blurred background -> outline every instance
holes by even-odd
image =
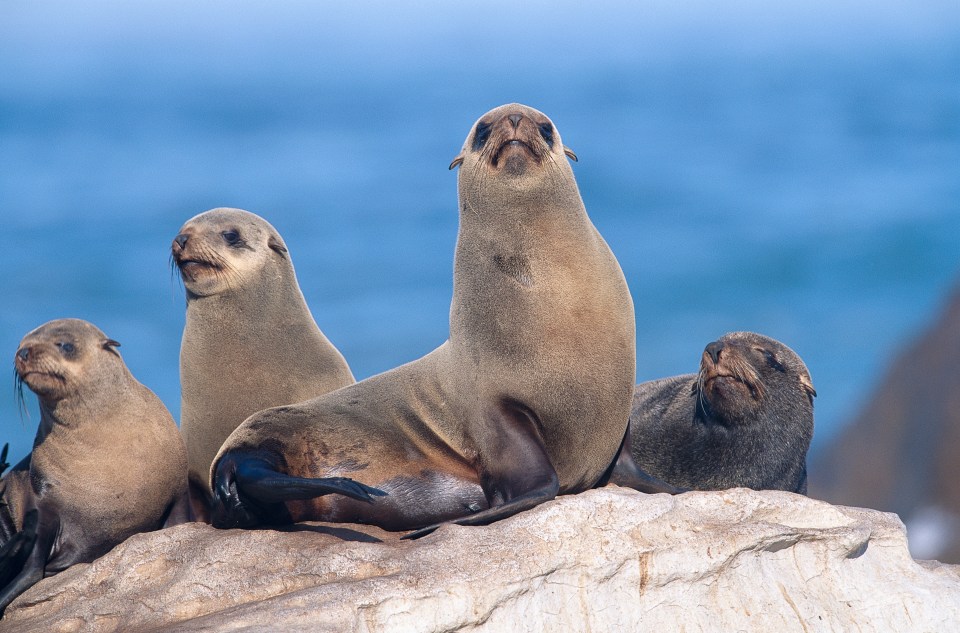
[[[902,434],[876,434],[877,416],[861,413],[887,390],[881,380],[923,381],[934,374],[947,382],[915,402],[960,391],[960,344],[935,367],[898,379],[891,369],[929,327],[960,331],[941,314],[960,268],[960,7],[956,0],[728,2],[617,1],[591,6],[577,2],[250,2],[37,2],[0,2],[0,352],[11,361],[21,336],[50,319],[70,316],[90,320],[119,342],[130,370],[179,415],[178,354],[186,301],[169,264],[169,244],[183,221],[213,206],[236,206],[258,213],[276,226],[288,243],[304,294],[319,324],[361,379],[419,357],[446,340],[457,220],[456,174],[446,170],[476,118],[494,106],[518,100],[548,113],[580,160],[574,168],[589,214],[622,263],[637,309],[638,381],[696,371],[703,346],[730,330],[756,330],[784,341],[806,360],[819,393],[810,479],[814,496],[897,511],[910,527],[915,556],[947,558],[957,529],[960,498],[947,503],[938,489],[960,490],[955,471],[933,471],[891,497],[892,480],[861,476],[872,497],[836,487],[854,480],[837,467],[866,445],[876,448],[863,467],[887,468],[902,485],[904,470],[930,469],[943,427],[936,407],[914,407],[906,394],[894,422]],[[12,372],[0,411],[13,462],[29,452],[39,416],[30,393],[25,416],[17,411]],[[921,432],[932,436],[904,462],[893,461],[903,437]]]

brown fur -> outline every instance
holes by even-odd
[[[0,608],[42,576],[57,573],[76,563],[91,561],[135,533],[159,529],[175,510],[185,515],[186,485],[186,458],[184,446],[172,417],[159,399],[131,375],[116,349],[117,344],[88,322],[66,318],[46,324],[24,336],[14,360],[19,379],[38,395],[41,417],[33,451],[3,478],[3,511],[0,522],[5,543],[23,529],[25,517],[33,510],[40,512],[36,545],[15,589],[13,581],[3,588]],[[12,572],[6,559],[0,566],[9,578]]]
[[[619,265],[587,216],[558,133],[545,115],[525,106],[510,103],[486,114],[475,124],[452,168],[459,165],[460,227],[456,250],[449,340],[420,360],[304,403],[265,411],[251,417],[228,439],[213,466],[223,526],[232,525],[231,504],[244,506],[242,483],[234,471],[247,459],[265,460],[280,472],[303,477],[347,476],[390,493],[369,503],[335,495],[278,504],[250,519],[251,524],[312,519],[371,523],[390,529],[412,529],[463,516],[457,523],[488,523],[562,493],[574,493],[592,487],[605,472],[623,439],[632,396],[635,362],[633,304]]]
[[[210,464],[225,439],[250,414],[271,407],[305,400],[355,382],[345,360],[317,326],[302,295],[287,248],[277,231],[261,217],[243,210],[221,208],[205,212],[184,223],[172,245],[172,257],[179,268],[187,293],[187,313],[181,348],[180,368],[182,392],[181,428],[187,447],[192,493],[209,497]],[[238,241],[232,245],[227,239],[234,232]]]

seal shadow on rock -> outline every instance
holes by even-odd
[[[454,266],[454,294],[450,312],[450,337],[443,345],[419,360],[303,403],[269,409],[251,416],[229,437],[212,465],[215,527],[251,526],[312,520],[371,524],[390,530],[419,530],[410,536],[425,535],[447,520],[462,525],[485,525],[563,494],[590,489],[605,476],[624,439],[634,385],[635,365],[635,328],[632,299],[616,259],[587,216],[558,131],[548,117],[526,106],[511,104],[491,110],[474,124],[457,159],[460,221]],[[363,484],[349,496],[333,495],[344,476]],[[636,487],[650,491],[676,490],[648,479]]]
[[[74,564],[92,561],[132,535],[185,521],[188,515],[185,447],[172,417],[156,395],[132,376],[116,348],[120,345],[87,321],[63,318],[46,324],[25,335],[14,358],[19,391],[25,383],[38,397],[41,417],[32,452],[3,477],[0,515],[0,611],[24,591],[44,577],[56,574]],[[6,450],[0,458],[6,468]]]
[[[195,519],[209,522],[211,495],[209,484],[211,462],[230,433],[251,414],[275,406],[303,401],[356,382],[344,358],[317,326],[300,289],[288,250],[278,231],[260,216],[240,209],[221,208],[205,211],[184,223],[171,245],[171,259],[178,269],[186,292],[186,321],[181,345],[180,368],[182,394],[181,429],[187,449],[192,507]]]
[[[651,475],[678,487],[697,490],[717,490],[738,487],[807,493],[806,457],[814,430],[813,400],[816,395],[808,369],[796,353],[779,341],[752,332],[735,332],[707,345],[702,355],[699,373],[678,376],[642,383],[636,386],[626,443],[620,456],[630,455],[637,466]],[[610,480],[616,484],[622,466],[618,464]]]

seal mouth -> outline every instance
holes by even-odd
[[[222,266],[213,262],[197,259],[192,259],[188,258],[180,259],[175,258],[175,262],[183,277],[190,281],[195,280],[198,275],[202,275],[206,271],[217,272],[222,270]]]
[[[50,390],[52,387],[65,386],[67,382],[65,375],[54,372],[35,370],[27,370],[22,372],[18,371],[19,380],[28,386],[32,391],[40,393]]]
[[[521,139],[515,138],[511,138],[502,142],[493,154],[491,158],[491,164],[494,168],[498,167],[502,157],[505,152],[516,150],[523,150],[539,163],[540,156],[531,144]]]
[[[728,360],[724,359],[714,364],[705,352],[702,362],[698,380],[701,390],[716,393],[721,390],[734,389],[747,390],[752,399],[759,400],[763,398],[765,391],[762,381],[754,368],[739,357],[733,357]]]

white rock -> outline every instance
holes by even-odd
[[[852,631],[960,631],[960,568],[911,560],[902,523],[895,515],[831,505],[789,493],[743,490],[649,496],[613,487],[556,500],[489,527],[446,527],[419,541],[398,541],[397,535],[359,526],[301,525],[290,531],[219,531],[197,523],[134,537],[90,565],[78,565],[35,586],[12,604],[0,626],[1,631],[474,631]]]

